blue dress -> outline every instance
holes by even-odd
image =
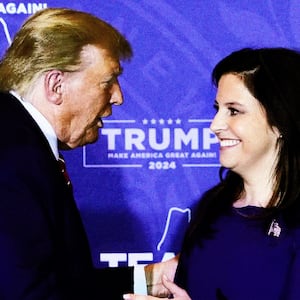
[[[218,218],[212,226],[214,233],[211,238],[205,238],[201,245],[194,245],[189,253],[182,251],[175,281],[186,290],[193,300],[213,300],[217,299],[230,300],[300,300],[300,228],[288,229],[281,217],[278,218],[277,237],[267,232],[264,218],[250,218],[249,216],[259,214],[265,209],[251,206],[241,208],[233,208],[226,214]]]

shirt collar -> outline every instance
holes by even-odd
[[[10,91],[10,92],[13,96],[17,98],[24,107],[36,122],[45,136],[56,159],[58,159],[59,156],[58,147],[57,137],[53,128],[47,119],[29,102],[25,100],[19,95],[14,91]]]

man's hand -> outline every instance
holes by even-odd
[[[176,269],[178,264],[179,254],[178,255],[164,262],[150,264],[145,266],[145,271],[147,286],[147,294],[150,295],[158,297],[166,297],[169,293],[168,289],[166,287],[163,283],[162,280],[164,274],[172,283],[174,280]]]
[[[191,299],[185,290],[182,289],[175,284],[164,275],[162,277],[162,284],[164,287],[164,289],[168,291],[168,296],[161,298],[163,297],[146,296],[131,294],[127,294],[123,295],[123,299],[128,300],[150,300],[161,299],[159,300],[166,299],[164,300],[169,299],[171,298],[175,300],[191,300]]]

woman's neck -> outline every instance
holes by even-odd
[[[263,179],[259,175],[258,177],[253,179],[252,181],[246,180],[244,180],[244,189],[240,196],[238,200],[234,202],[233,206],[236,207],[252,206],[263,207],[267,207],[271,198],[272,198],[273,190],[273,181],[271,176],[268,178]]]

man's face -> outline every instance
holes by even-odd
[[[100,49],[94,46],[87,46],[83,49],[81,57],[82,59],[81,67],[77,72],[64,73],[64,84],[62,90],[62,103],[60,109],[60,125],[56,127],[58,138],[61,142],[71,148],[95,142],[98,138],[98,130],[103,126],[101,118],[112,114],[112,105],[121,105],[123,102],[123,95],[117,78],[121,73],[121,69],[119,61],[108,55],[106,51]]]

